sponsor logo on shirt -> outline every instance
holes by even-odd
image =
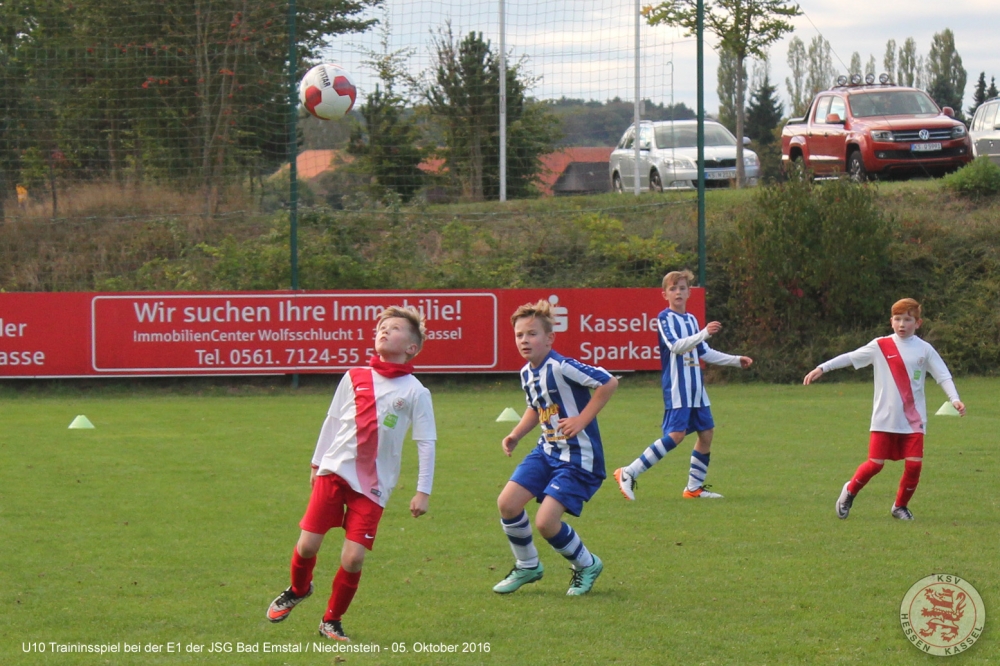
[[[398,421],[398,416],[395,414],[387,414],[383,422],[383,425],[389,428],[394,428]]]
[[[381,497],[381,491],[380,491],[376,488],[372,488],[371,490],[370,488],[370,493],[377,497]]]
[[[558,416],[559,410],[558,405],[553,405],[545,408],[537,408],[539,421],[544,424],[549,422],[552,416]]]

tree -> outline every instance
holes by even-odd
[[[856,74],[861,76],[862,72],[862,63],[861,58],[859,53],[855,51],[852,54],[850,62],[849,71],[849,75],[852,76]]]
[[[371,176],[370,186],[373,194],[378,197],[389,191],[396,192],[404,203],[408,201],[421,189],[424,174],[419,167],[426,152],[419,147],[420,134],[412,111],[407,111],[404,99],[392,93],[390,87],[383,90],[377,84],[375,90],[361,107],[360,112],[364,120],[364,127],[357,126],[351,136],[348,152],[359,157],[359,164],[354,167]]]
[[[894,82],[897,76],[896,71],[896,58],[897,46],[894,39],[889,39],[886,45],[886,49],[883,58],[883,70]]]
[[[783,106],[777,95],[777,88],[770,83],[770,73],[765,68],[762,78],[757,86],[751,91],[749,103],[746,110],[746,127],[747,133],[758,145],[766,145],[775,142],[774,131],[779,125],[783,116]]]
[[[719,104],[718,121],[728,129],[735,133],[737,124],[737,97],[739,84],[737,80],[739,67],[736,56],[723,48],[719,53],[719,64],[717,72],[717,94],[719,98]],[[743,71],[743,86],[746,87],[746,72]]]
[[[788,66],[791,73],[791,77],[786,78],[786,88],[789,96],[792,116],[799,117],[804,116],[810,102],[805,91],[805,82],[807,71],[807,53],[803,42],[797,37],[793,37],[789,43],[787,59]]]
[[[946,29],[940,33],[936,33],[933,37],[927,63],[929,78],[928,92],[939,105],[952,107],[957,117],[962,118],[962,102],[967,79],[967,73],[962,64],[962,60],[955,47],[954,35],[950,29]]]
[[[917,72],[918,66],[918,57],[916,48],[916,44],[913,38],[907,38],[903,46],[899,48],[898,69],[896,80],[897,84],[908,87],[914,87],[918,82]]]
[[[615,146],[623,134],[623,128],[628,127],[634,119],[634,103],[623,101],[617,98],[604,102],[563,97],[556,100],[547,100],[544,108],[559,121],[562,136],[559,146]],[[665,120],[682,120],[696,118],[696,113],[681,102],[674,104],[656,103],[648,99],[643,100],[644,118],[652,121]]]
[[[783,106],[777,95],[777,87],[770,84],[769,62],[765,61],[761,65],[761,76],[758,81],[755,76],[755,82],[746,111],[746,132],[752,139],[761,162],[761,179],[774,180],[780,172],[780,145],[776,138],[776,130],[780,125],[783,115]]]
[[[972,106],[967,110],[970,118],[974,115],[979,106],[987,99],[987,89],[985,77],[985,72],[981,72],[974,90],[973,95]]]
[[[995,77],[991,77],[991,84],[987,92],[987,99],[992,99],[997,97],[999,93],[995,81]]]
[[[745,169],[743,161],[743,147],[745,104],[745,61],[748,56],[766,59],[768,46],[795,29],[788,20],[801,14],[798,4],[787,4],[782,0],[715,0],[703,2],[704,28],[718,37],[720,51],[727,51],[735,57],[737,64],[736,130],[737,146],[737,185],[741,186],[745,178]],[[643,12],[649,25],[666,24],[684,28],[689,36],[697,33],[698,0],[668,0],[658,5],[644,7]]]
[[[927,61],[923,55],[918,55],[914,83],[915,86],[926,90],[929,86],[929,69]]]
[[[407,109],[407,100],[400,88],[413,88],[414,83],[406,68],[406,63],[416,52],[411,47],[390,52],[390,23],[387,15],[379,26],[381,51],[366,51],[363,64],[377,73],[383,87],[376,86],[375,91],[359,109],[365,126],[356,125],[352,132],[348,152],[358,157],[358,164],[351,167],[371,177],[370,186],[374,195],[378,198],[388,191],[396,192],[404,203],[408,201],[422,188],[424,173],[419,167],[427,152],[420,147],[420,132],[413,109]]]
[[[875,57],[871,54],[869,60],[865,67],[865,76],[870,75],[875,76],[877,67]]]
[[[482,34],[471,32],[459,42],[454,38],[449,22],[433,41],[437,61],[431,76],[432,81],[422,90],[435,121],[442,125],[445,147],[442,152],[449,173],[460,185],[465,196],[477,201],[499,196],[499,94],[500,68],[499,58]],[[523,62],[509,63],[506,70],[507,118],[507,192],[512,197],[523,197],[534,193],[533,182],[542,168],[539,156],[552,151],[559,138],[558,122],[541,103],[527,98],[527,91],[535,81],[524,72]]]
[[[19,96],[36,106],[22,109],[19,122],[27,127],[18,149],[20,155],[37,154],[73,179],[167,180],[187,190],[198,189],[204,193],[206,214],[213,212],[224,184],[240,181],[288,159],[288,40],[287,7],[281,3],[256,3],[245,0],[129,0],[77,0],[72,3],[40,0],[14,3],[33,12],[23,26],[0,15],[1,32],[10,26],[23,42],[18,79],[35,90]],[[300,0],[298,4],[296,65],[303,72],[306,61],[317,58],[331,36],[365,30],[374,23],[363,15],[381,0]]]
[[[821,35],[817,35],[811,41],[808,51],[809,60],[807,82],[810,100],[819,92],[828,88],[833,84],[836,77],[836,69],[833,63],[831,46]]]
[[[21,142],[25,137],[18,121],[22,115],[21,106],[27,77],[25,55],[33,30],[33,16],[21,5],[0,2],[0,79],[0,222],[4,219],[4,201],[14,190],[20,166]]]

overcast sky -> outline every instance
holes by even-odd
[[[838,0],[805,0],[799,4],[805,14],[793,20],[796,30],[771,48],[771,79],[786,105],[787,52],[789,39],[797,35],[806,45],[820,33],[832,46],[835,65],[845,73],[856,50],[865,64],[873,54],[880,73],[887,40],[894,39],[900,46],[910,36],[916,41],[918,54],[927,57],[934,34],[950,27],[955,36],[956,48],[968,73],[963,109],[971,104],[972,91],[981,71],[1000,80],[1000,0],[954,0],[945,3],[926,0]],[[570,97],[603,101],[616,97],[628,100],[634,99],[635,0],[505,0],[506,47],[516,57],[525,57],[524,68],[538,78],[532,92],[538,98]],[[407,61],[411,74],[426,72],[433,62],[432,37],[450,20],[455,35],[476,31],[499,45],[499,0],[385,0],[385,12],[375,14],[383,19],[388,15],[390,50],[409,49]],[[695,40],[672,28],[647,26],[641,22],[640,86],[644,97],[659,103],[682,102],[695,109],[697,84]],[[363,95],[373,91],[376,79],[363,63],[365,50],[380,50],[378,33],[340,38],[333,42],[323,58],[343,64],[353,74]],[[718,59],[713,49],[714,38],[706,33],[705,84],[706,110],[713,115],[717,111],[716,78]]]

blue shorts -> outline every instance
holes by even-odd
[[[516,468],[510,480],[529,490],[540,504],[545,496],[550,496],[562,504],[571,515],[579,517],[584,503],[594,496],[602,483],[603,479],[572,464],[558,460],[546,454],[538,447],[528,454]]]
[[[665,410],[662,426],[663,437],[668,437],[671,432],[683,432],[687,434],[714,429],[714,421],[709,407],[702,407],[698,408],[678,408]]]

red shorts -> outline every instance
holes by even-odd
[[[923,433],[894,433],[878,431],[872,431],[870,435],[869,452],[869,458],[896,461],[908,458],[923,458],[923,451],[924,437]]]
[[[354,491],[346,480],[334,473],[316,477],[307,509],[299,525],[302,530],[318,534],[325,534],[333,527],[344,527],[347,539],[362,545],[371,551],[383,511],[382,507],[362,494]]]

